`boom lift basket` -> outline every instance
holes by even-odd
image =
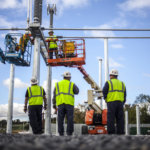
[[[58,49],[56,50],[48,50],[48,54],[49,52],[53,52],[53,59],[50,59],[50,56],[47,60],[48,64],[52,66],[66,66],[73,67],[85,64],[85,40],[83,39],[67,39],[63,40],[59,40],[57,41]]]
[[[4,52],[3,53],[5,57],[5,59],[8,63],[17,65],[18,66],[30,66],[31,58],[32,45],[30,39],[30,37],[25,37],[25,33],[24,35],[19,33],[10,33],[5,36],[5,44],[6,48]],[[24,38],[26,39],[23,39]]]

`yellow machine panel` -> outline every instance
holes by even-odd
[[[72,40],[72,42],[68,42],[64,41],[63,46],[63,52],[66,54],[74,53],[75,49],[75,44]]]

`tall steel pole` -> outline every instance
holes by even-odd
[[[136,116],[137,130],[137,135],[140,135],[140,118],[139,105],[137,105],[136,108]]]
[[[29,18],[30,12],[30,0],[28,0],[27,15],[27,27],[29,27],[30,17]]]
[[[15,68],[14,64],[11,64],[10,67],[10,78],[9,91],[8,106],[7,121],[7,129],[6,133],[11,134],[12,132],[12,125],[13,111],[13,99],[14,85],[14,80],[15,72]]]
[[[109,66],[108,53],[108,38],[104,38],[104,61],[105,75],[105,83],[108,79],[109,81]],[[103,105],[104,109],[108,107],[107,106],[105,102],[104,103],[104,107]]]
[[[39,35],[37,33],[36,29],[38,26],[39,28],[41,24],[40,23],[40,18],[39,20],[40,13],[43,13],[41,12],[40,11],[39,7],[40,3],[42,6],[42,0],[34,0],[34,21],[32,27],[33,25],[33,32],[35,33],[34,44],[34,53],[33,64],[32,77],[36,78],[38,81],[38,85],[40,82],[40,43],[41,39]],[[32,22],[32,0],[30,0],[30,25]],[[29,126],[29,131],[32,132],[31,126]]]
[[[102,60],[103,59],[99,58],[99,86],[102,90]],[[103,99],[101,97],[100,102],[100,108],[103,109]]]
[[[30,1],[30,16],[29,19],[30,17],[29,22],[32,23],[32,0],[28,0]]]
[[[129,130],[128,117],[128,111],[125,111],[125,135],[129,135]]]
[[[48,70],[47,81],[47,105],[48,107],[46,111],[45,124],[45,134],[52,134],[51,131],[51,95],[52,91],[51,93],[52,81],[52,67],[50,66],[48,66]],[[48,4],[47,7],[47,13],[50,14],[50,28],[53,28],[53,16],[55,12],[56,14],[56,5],[53,4],[52,7]]]
[[[40,84],[40,43],[41,39],[39,35],[37,34],[35,34],[34,47],[34,55],[33,64],[33,68],[32,77],[35,77],[39,82]],[[40,28],[41,23],[41,19],[40,17],[42,13],[40,7],[42,7],[42,0],[34,0],[34,23],[35,27],[37,24]]]
[[[32,77],[36,78],[39,82],[40,84],[40,37],[36,36],[34,42],[34,51],[33,66]]]
[[[104,61],[105,65],[104,63],[105,67],[105,81],[109,80],[109,66],[108,53],[108,38],[104,38]]]

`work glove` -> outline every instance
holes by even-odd
[[[47,104],[44,104],[44,110],[48,109],[47,108]]]
[[[24,111],[26,114],[27,110],[27,106],[24,106]]]

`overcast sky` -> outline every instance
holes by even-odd
[[[47,3],[51,4],[55,3],[57,7],[57,12],[54,18],[54,27],[59,28],[122,28],[126,29],[131,28],[140,28],[145,29],[150,28],[150,0],[79,0],[43,0],[43,10],[42,27],[49,27],[49,18],[46,7]],[[150,48],[149,39],[117,39],[108,41],[109,55],[109,70],[113,68],[118,69],[119,73],[119,79],[123,81],[126,85],[127,91],[127,103],[132,104],[138,95],[142,93],[145,94],[150,94],[150,70],[149,66]],[[0,0],[0,28],[19,27],[23,28],[27,27],[27,0]],[[30,67],[15,67],[15,78],[14,101],[14,117],[28,117],[22,112],[26,89],[30,84],[30,79],[32,75],[32,68],[33,60],[32,58]],[[86,39],[86,64],[84,67],[97,83],[99,82],[98,67],[98,59],[99,57],[103,59],[103,72],[102,76],[104,85],[105,81],[104,76],[104,43],[103,39]],[[91,88],[84,80],[82,74],[75,68],[57,67],[53,67],[52,72],[53,87],[54,87],[54,83],[62,79],[61,74],[68,69],[72,74],[72,80],[80,88],[80,94],[74,98],[76,99],[75,105],[82,103],[87,99],[87,90]],[[5,64],[0,63],[0,93],[1,97],[0,102],[0,119],[6,117],[7,113],[7,108],[9,88],[10,64]],[[81,31],[55,31],[55,35],[68,36],[149,36],[149,32],[123,32],[115,31],[117,32]],[[47,68],[41,56],[40,85],[46,87],[47,73]],[[5,49],[4,40],[5,35],[9,32],[12,33],[12,31],[0,31],[0,46],[3,50]],[[45,31],[43,35],[48,36],[47,31]],[[23,31],[19,32],[23,34]]]

